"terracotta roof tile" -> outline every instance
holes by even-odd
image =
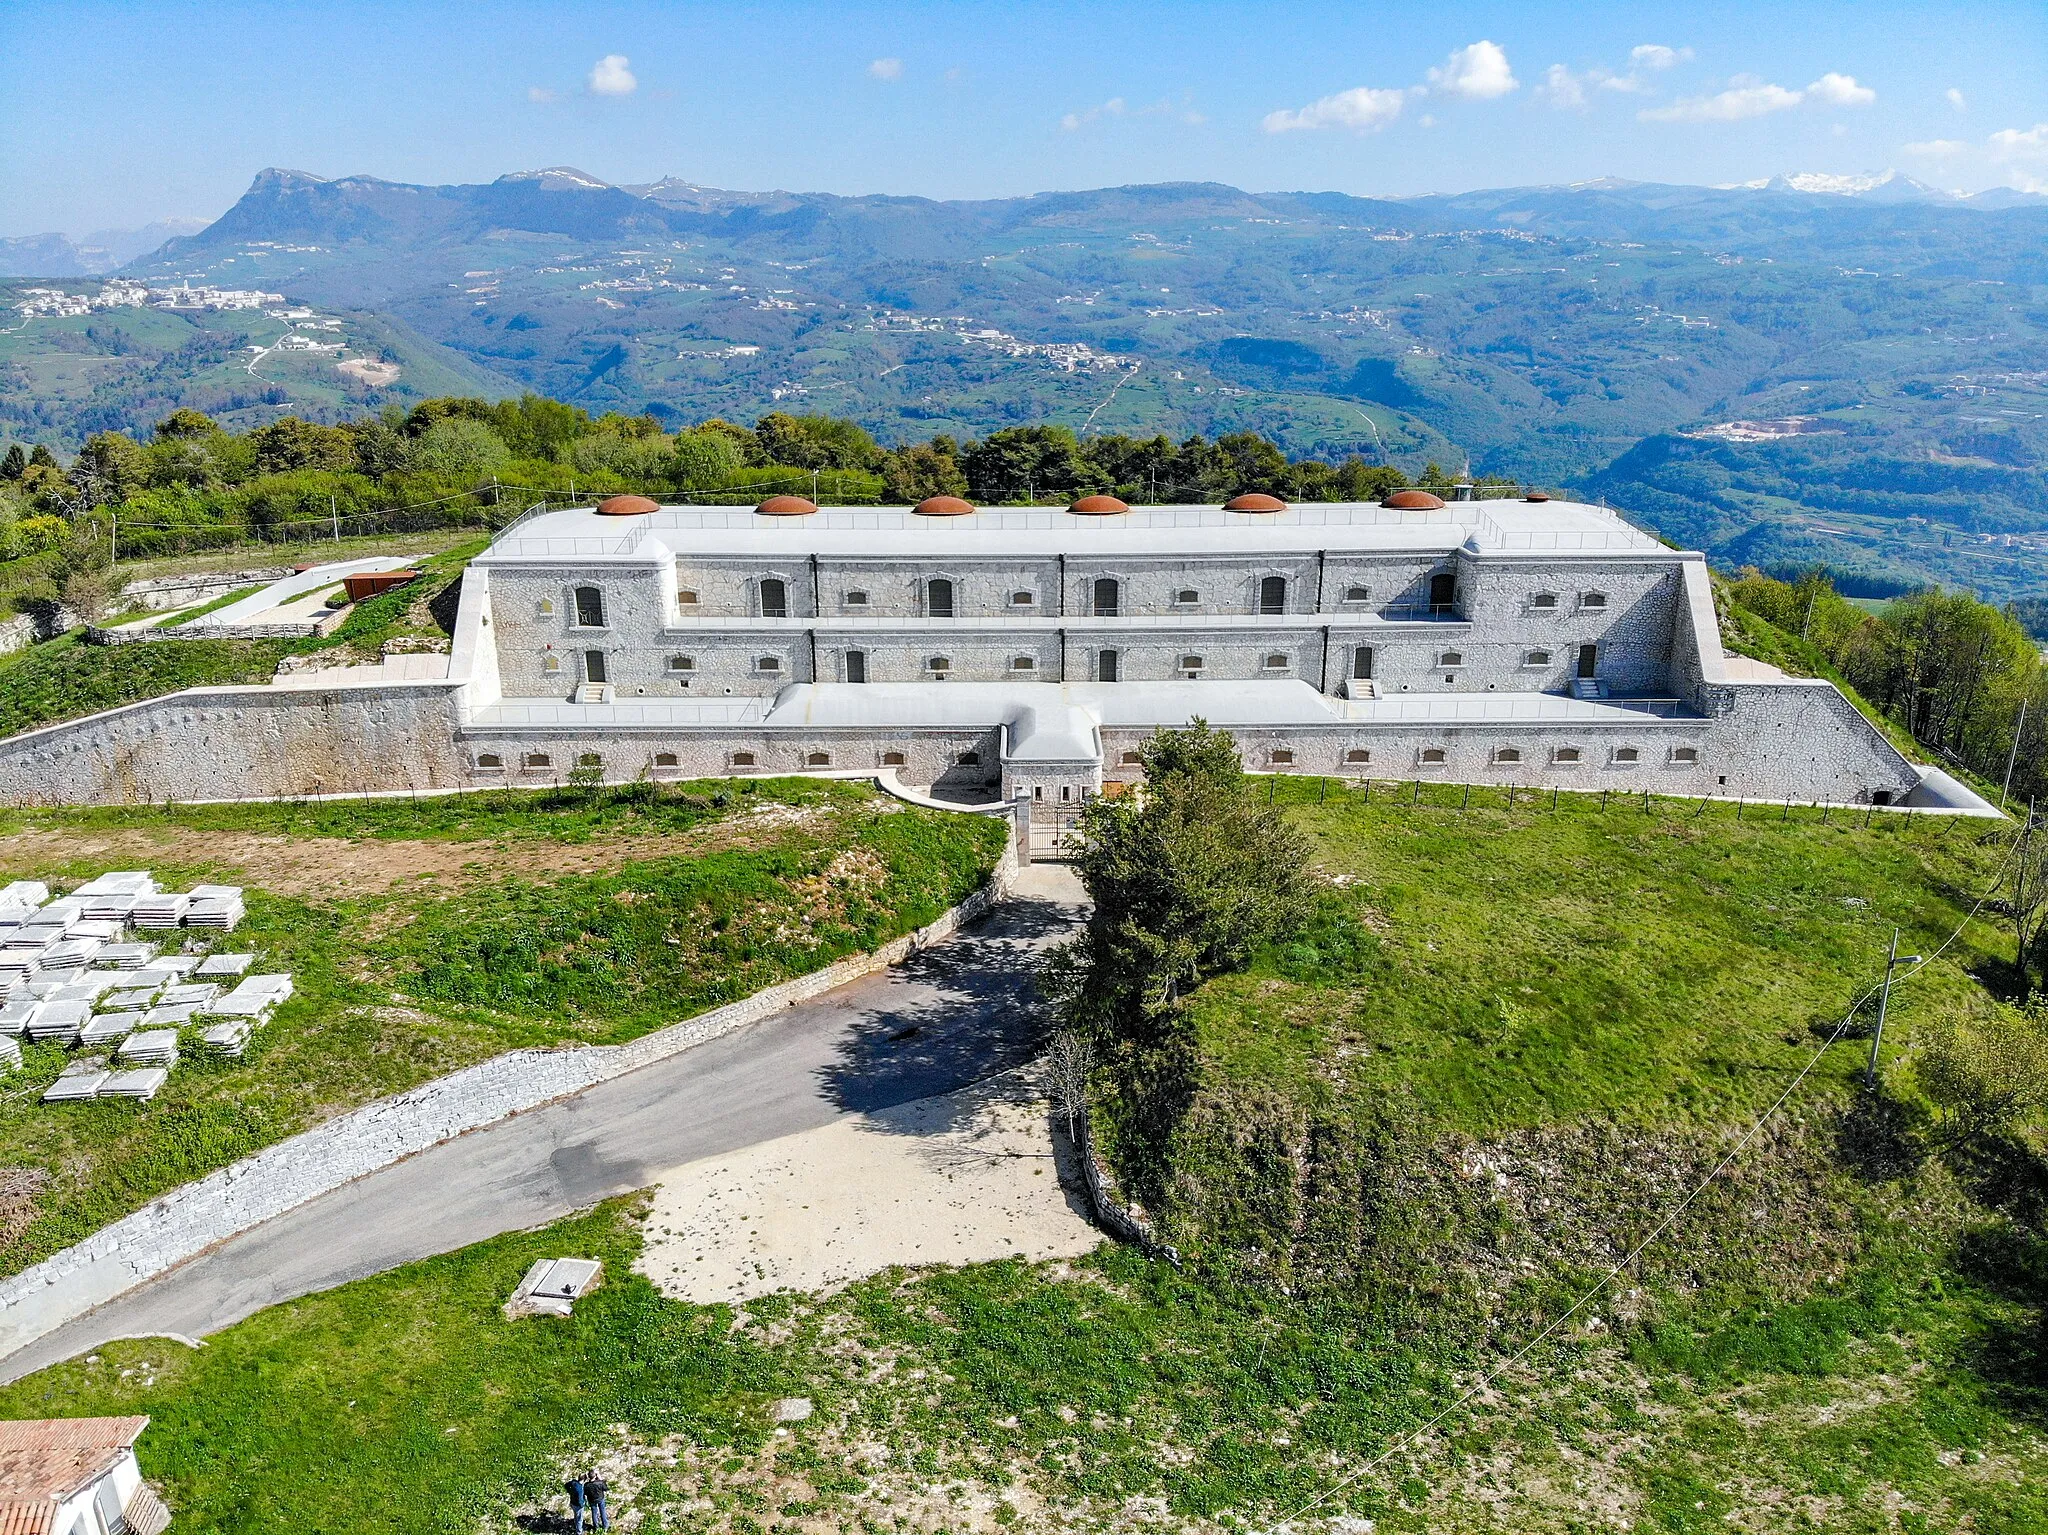
[[[36,1535],[48,1529],[57,1501],[113,1466],[132,1446],[150,1420],[145,1416],[0,1421],[0,1535]]]

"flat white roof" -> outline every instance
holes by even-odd
[[[1089,518],[1053,508],[991,508],[960,517],[921,517],[906,508],[828,507],[805,517],[764,517],[748,506],[668,507],[638,517],[609,517],[584,508],[545,513],[508,527],[477,565],[659,559],[664,552],[713,557],[823,555],[838,559],[1040,558],[1057,553],[1088,555],[1251,555],[1267,553],[1450,551],[1669,554],[1665,547],[1606,508],[1579,503],[1497,500],[1449,503],[1441,509],[1408,511],[1367,503],[1304,504],[1271,514],[1230,513],[1207,507],[1135,507],[1123,514]]]

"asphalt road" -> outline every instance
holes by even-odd
[[[1064,867],[1028,868],[1018,898],[944,945],[781,1014],[542,1108],[486,1126],[388,1167],[231,1239],[0,1361],[0,1381],[9,1381],[122,1336],[169,1333],[203,1337],[268,1306],[510,1231],[541,1225],[611,1196],[646,1186],[665,1168],[823,1125],[836,1118],[938,1095],[1031,1058],[1045,1027],[1030,988],[1035,956],[1079,915],[1080,889]]]

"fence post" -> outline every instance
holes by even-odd
[[[1603,812],[1606,810],[1608,803],[1609,789],[1603,788],[1601,794],[1601,800],[1600,807]]]
[[[1413,782],[1413,792],[1411,798],[1411,805],[1418,805],[1421,783],[1419,778]]]
[[[1738,823],[1742,820],[1745,801],[1743,797],[1739,796],[1736,819]]]
[[[1471,785],[1467,783],[1464,787],[1460,808],[1462,812],[1469,807]],[[1510,796],[1509,805],[1512,809],[1512,788],[1510,788]]]

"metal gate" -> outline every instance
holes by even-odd
[[[1031,805],[1027,830],[1027,852],[1031,862],[1065,861],[1072,858],[1078,850],[1081,813],[1080,806],[1036,802]]]

